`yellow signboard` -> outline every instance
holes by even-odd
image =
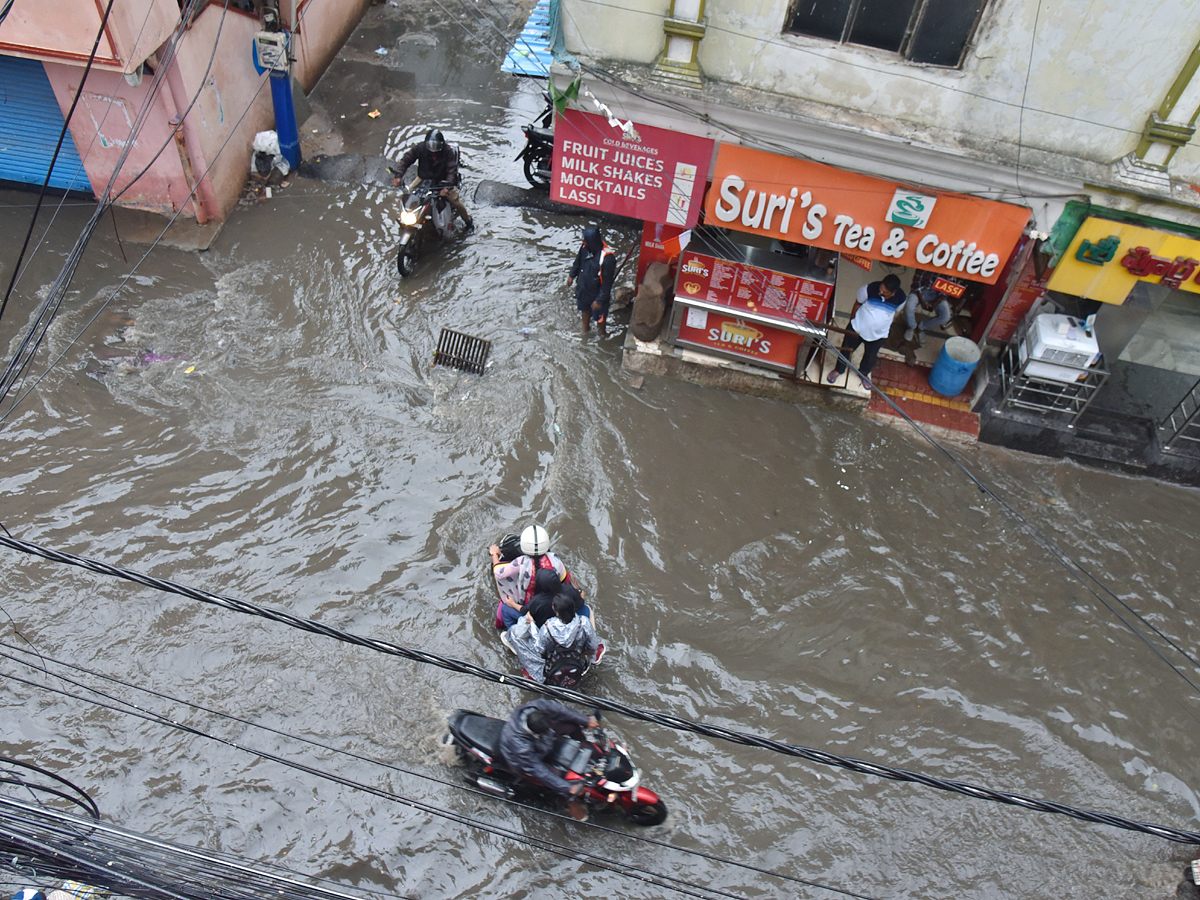
[[[1122,304],[1138,281],[1145,281],[1200,294],[1200,241],[1142,227],[1095,218],[1087,218],[1048,282],[1049,289],[1112,304]]]

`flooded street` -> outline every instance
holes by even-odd
[[[311,98],[316,114],[301,130],[335,151],[395,157],[435,123],[463,147],[475,235],[433,249],[410,280],[397,277],[392,188],[298,178],[268,201],[241,206],[206,253],[157,247],[113,297],[147,246],[117,242],[111,224],[97,230],[62,310],[0,430],[4,526],[15,537],[494,670],[514,668],[495,634],[487,548],[503,532],[541,521],[592,600],[610,652],[586,693],[828,752],[1178,828],[1198,830],[1196,689],[1197,669],[1138,618],[1194,653],[1197,492],[980,446],[950,452],[1121,602],[1076,578],[920,435],[863,418],[621,372],[623,334],[584,337],[564,283],[586,218],[471,203],[482,179],[520,185],[520,126],[541,110],[540,83],[497,74],[503,40],[470,40],[454,22],[420,28],[386,5],[373,7]],[[874,898],[1172,897],[1193,848],[1148,836],[875,778],[613,716],[612,724],[672,813],[665,827],[638,831],[617,818],[579,825],[468,792],[441,741],[448,713],[460,706],[505,716],[522,692],[4,549],[5,671],[54,690],[4,680],[4,754],[32,760],[87,788],[108,820],[160,838],[284,864],[363,891],[409,897],[664,897],[674,892],[473,828],[54,691],[78,690],[15,659],[28,649],[129,683],[74,678],[219,737],[537,839],[565,844],[730,897],[835,897],[835,893],[722,863],[717,857]],[[71,200],[53,221],[0,326],[9,354],[91,209]],[[483,377],[429,365],[443,327],[494,342]],[[0,273],[7,284],[37,194],[2,191]],[[130,684],[237,717],[236,721],[132,689]],[[621,259],[636,233],[608,228]]]

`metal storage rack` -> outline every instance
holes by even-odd
[[[1166,419],[1158,427],[1158,437],[1162,451],[1183,456],[1200,456],[1200,380],[1198,380]]]
[[[1058,361],[1053,362],[1054,368],[1077,373],[1073,382],[1031,377],[1027,372],[1032,363],[1036,369],[1045,369],[1045,360],[1028,357],[1021,360],[1021,348],[1027,343],[1028,325],[1024,321],[1001,355],[999,363],[999,375],[1002,397],[1002,406],[1039,412],[1060,422],[1066,418],[1066,428],[1074,428],[1077,421],[1106,381],[1109,374],[1102,358],[1090,367],[1081,367]]]

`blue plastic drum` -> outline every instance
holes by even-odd
[[[963,391],[980,359],[980,351],[975,343],[964,337],[956,336],[947,339],[941,353],[931,371],[929,381],[931,388],[938,393],[948,397],[956,396]]]

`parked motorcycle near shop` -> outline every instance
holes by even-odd
[[[542,92],[547,106],[534,122],[522,126],[522,130],[526,137],[526,145],[515,159],[523,160],[523,169],[526,178],[533,187],[548,189],[551,181],[554,138],[553,126],[555,109],[548,93]]]

